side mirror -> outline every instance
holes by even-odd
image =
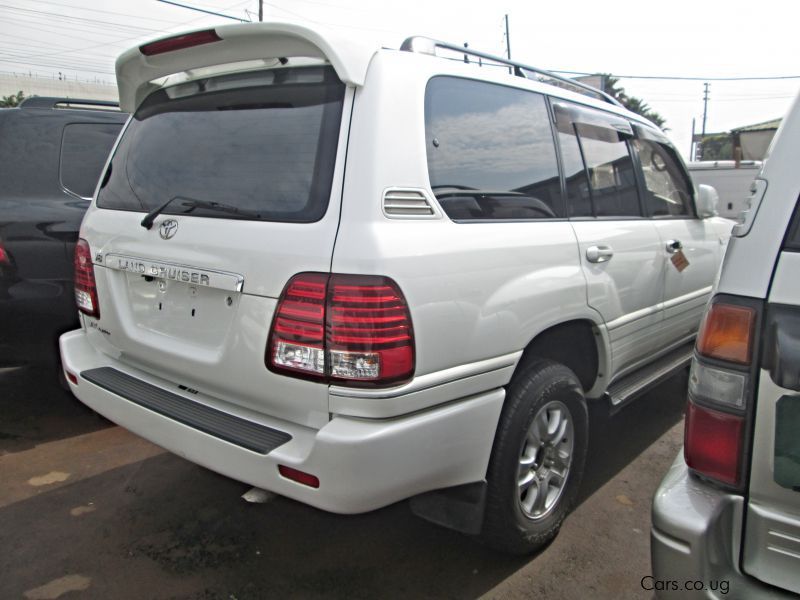
[[[696,210],[698,218],[705,219],[717,215],[717,208],[719,197],[716,190],[713,186],[702,184],[698,184],[698,194],[696,198]]]

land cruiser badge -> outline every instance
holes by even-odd
[[[177,230],[178,226],[178,222],[173,219],[167,219],[160,225],[159,232],[161,238],[166,240],[170,239],[174,236]]]

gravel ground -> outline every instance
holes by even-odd
[[[639,583],[650,572],[649,541],[650,502],[655,489],[680,448],[686,375],[677,375],[613,417],[604,405],[591,406],[592,438],[581,503],[566,522],[558,538],[538,555],[521,559],[497,555],[469,538],[414,518],[404,502],[364,515],[344,517],[328,514],[281,497],[256,506],[239,498],[249,487],[218,475],[169,453],[98,417],[58,387],[51,373],[30,369],[0,370],[0,599],[82,598],[233,599],[298,597],[305,598],[650,598]]]

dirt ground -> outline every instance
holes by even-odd
[[[250,487],[216,474],[166,452],[95,415],[58,386],[51,373],[34,369],[0,370],[0,599],[91,598],[120,599],[389,598],[650,598],[639,582],[650,573],[649,535],[650,503],[656,487],[680,448],[686,374],[676,376],[613,417],[600,403],[590,409],[593,433],[581,501],[555,541],[538,555],[521,559],[495,554],[470,538],[416,519],[404,502],[361,516],[337,517],[280,497],[265,504],[248,504],[239,497]]]

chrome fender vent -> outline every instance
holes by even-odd
[[[430,219],[440,217],[438,210],[434,208],[434,204],[423,190],[415,189],[409,189],[391,188],[384,191],[383,198],[383,211],[386,217],[391,218],[419,219],[424,218]]]

